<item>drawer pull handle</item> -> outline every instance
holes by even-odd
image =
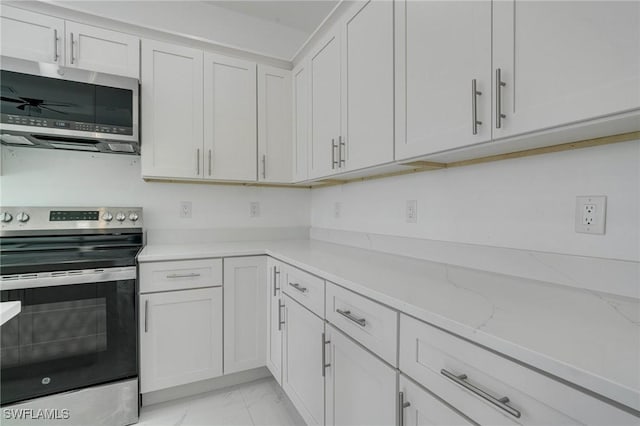
[[[332,342],[326,340],[325,332],[324,334],[323,332],[321,336],[322,340],[322,377],[325,377],[326,373],[326,368],[331,366],[331,364],[330,363],[326,363],[326,352],[325,354],[326,345],[331,343]]]
[[[508,397],[497,398],[472,384],[466,381],[468,377],[466,374],[456,375],[443,368],[440,373],[457,384],[465,388],[471,392],[477,395],[513,416],[517,418],[521,418],[521,412],[518,410],[508,405],[509,399]]]
[[[144,321],[144,330],[146,334],[148,331],[148,300],[145,300],[145,304]]]
[[[282,331],[282,325],[286,322],[282,320],[282,308],[286,307],[285,306],[282,302],[281,298],[279,301],[278,299],[278,331]]]
[[[289,287],[290,286],[299,291],[302,293],[305,293],[309,290],[305,287],[301,287],[299,283],[289,283]]]
[[[398,412],[399,418],[398,422],[399,426],[404,426],[404,409],[409,407],[411,405],[410,402],[405,402],[404,397],[404,392],[399,392],[399,410]]]
[[[344,311],[340,309],[336,309],[337,313],[356,323],[362,327],[366,327],[366,319],[364,318],[359,318],[355,317],[352,315],[350,310]]]
[[[201,274],[199,273],[190,273],[186,274],[169,274],[165,277],[169,279],[184,278],[191,278],[200,277]]]
[[[280,291],[280,289],[281,288],[277,287],[276,282],[279,281],[279,277],[280,271],[279,272],[276,266],[273,266],[273,295],[275,298],[277,290],[278,291]]]

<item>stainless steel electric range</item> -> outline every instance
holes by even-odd
[[[21,301],[21,312],[0,327],[0,401],[3,424],[26,424],[33,420],[64,420],[64,425],[108,425],[121,426],[138,422],[137,300],[136,257],[142,246],[142,208],[83,208],[3,207],[0,211],[0,301]]]

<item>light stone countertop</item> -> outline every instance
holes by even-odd
[[[312,240],[287,241],[228,242],[184,245],[147,245],[137,258],[141,262],[253,255],[268,255],[371,298],[396,309],[613,400],[640,411],[640,300],[494,273]]]
[[[8,302],[0,302],[0,325],[5,323],[17,315],[21,312],[21,301],[10,301]]]

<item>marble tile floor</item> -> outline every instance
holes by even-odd
[[[305,424],[302,418],[273,377],[256,381],[190,397],[147,406],[141,408],[138,426],[234,426],[296,426]]]

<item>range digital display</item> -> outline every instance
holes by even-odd
[[[59,211],[51,210],[49,220],[52,221],[77,221],[82,220],[91,221],[95,221],[99,220],[99,211]]]

